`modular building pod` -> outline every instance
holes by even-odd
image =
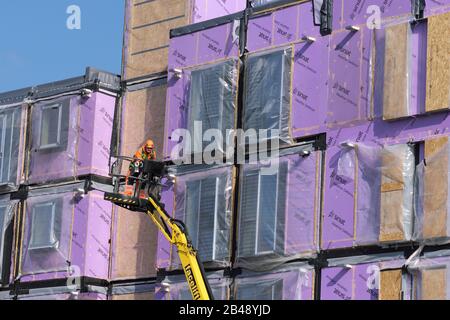
[[[33,91],[31,106],[31,125],[28,173],[28,184],[40,184],[87,175],[108,176],[108,167],[110,154],[111,136],[115,112],[116,96],[120,88],[120,78],[111,74],[88,68],[84,76],[35,87]]]
[[[21,232],[20,258],[19,273],[15,276],[23,283],[28,282],[71,277],[88,277],[100,279],[108,279],[108,271],[110,259],[110,241],[112,204],[103,199],[103,193],[95,190],[86,193],[84,182],[53,187],[31,189],[27,198],[24,202],[24,209],[22,213],[23,226]]]
[[[385,243],[408,241],[412,238],[414,180],[415,166],[416,165],[414,148],[406,144],[388,146],[368,145],[348,142],[336,147],[327,149],[324,210],[322,222],[322,249],[328,249]]]
[[[290,260],[314,256],[319,247],[319,220],[321,209],[322,152],[316,151],[309,146],[291,148],[280,151],[279,158],[269,158],[262,164],[246,164],[242,166],[240,177],[240,188],[237,243],[236,266],[254,270],[269,270]]]

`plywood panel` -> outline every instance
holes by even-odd
[[[437,269],[422,270],[420,279],[421,281],[420,285],[421,291],[419,299],[423,300],[446,300],[447,298],[446,292],[447,278],[447,272],[445,268]]]
[[[386,28],[385,37],[385,53],[384,76],[383,113],[383,118],[386,120],[407,116],[408,115],[407,90],[407,79],[408,67],[407,63],[408,45],[408,32],[409,24],[406,23]]]
[[[404,163],[398,163],[398,159],[405,159],[406,146],[401,149],[397,148],[391,151],[383,151],[382,154],[381,200],[380,207],[380,241],[399,241],[404,240],[403,214],[404,198],[404,190],[403,171]]]
[[[115,227],[116,240],[114,246],[113,279],[152,277],[156,275],[156,252],[158,231],[154,226],[150,218],[143,214],[131,212],[118,207],[117,223]],[[125,93],[124,100],[122,138],[120,155],[132,156],[145,141],[150,138],[154,140],[158,158],[162,156],[163,147],[166,92],[167,86],[163,85]],[[128,169],[127,164],[122,168],[125,175]]]
[[[402,300],[402,270],[386,270],[380,272],[380,283],[379,300]]]
[[[114,229],[116,237],[114,248],[114,257],[112,275],[113,279],[131,279],[151,277],[156,276],[156,257],[157,237],[158,231],[149,217],[142,213],[134,213],[122,208],[118,208],[117,223]]]
[[[449,108],[450,98],[450,38],[449,34],[450,26],[450,12],[436,16],[428,17],[427,58],[427,79],[426,102],[426,111],[432,111]]]
[[[169,19],[172,19],[176,17],[183,16],[186,14],[186,9],[188,5],[189,0],[164,0],[150,1],[135,0],[132,9],[132,28],[141,27],[150,24]]]
[[[171,29],[183,26],[189,23],[191,7],[189,0],[169,0],[137,1],[132,1],[130,12],[129,22],[125,31],[124,62],[123,71],[125,80],[143,76],[167,71],[168,51],[170,31]]]
[[[448,147],[448,137],[441,137],[441,138],[425,141],[425,152],[426,166],[424,167],[423,188],[424,192],[423,199],[423,225],[422,234],[424,238],[444,237],[447,233],[447,210],[448,188],[448,168],[449,164]]]
[[[147,52],[140,53],[129,57],[129,59],[125,67],[124,71],[126,75],[126,79],[136,78],[141,76],[154,74],[167,71],[168,67],[168,46],[166,47],[160,48]]]
[[[155,87],[126,93],[123,117],[122,143],[121,154],[126,155],[133,155],[137,150],[148,138],[154,141],[158,158],[160,160],[163,150],[166,100],[166,95],[167,85]]]

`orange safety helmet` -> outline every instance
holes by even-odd
[[[144,152],[148,154],[152,153],[154,149],[154,144],[153,140],[149,139],[150,140],[147,140],[144,146]]]

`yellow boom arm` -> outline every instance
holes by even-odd
[[[169,242],[177,247],[178,252],[183,269],[193,298],[195,300],[212,300],[213,298],[202,264],[199,260],[197,251],[193,247],[183,223],[182,222],[171,218],[151,196],[148,199],[149,204],[147,213]]]

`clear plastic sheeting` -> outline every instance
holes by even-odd
[[[338,162],[336,175],[349,181],[355,181],[354,197],[356,198],[355,205],[355,230],[354,241],[356,245],[365,245],[406,241],[411,240],[412,234],[413,203],[415,163],[414,148],[408,144],[386,146],[382,147],[376,146],[367,146],[362,144],[348,142],[343,144]]]
[[[77,194],[72,191],[74,187],[70,186],[65,189],[57,188],[46,190],[36,190],[35,194],[31,193],[25,204],[24,228],[20,276],[27,275],[32,275],[50,272],[67,272],[70,262],[72,232],[75,204],[82,199]]]
[[[0,197],[0,287],[8,284],[10,279],[5,279],[4,277],[5,271],[11,266],[7,264],[11,263],[11,256],[12,244],[12,232],[12,222],[18,205],[18,201],[11,201],[9,195]]]
[[[32,108],[31,121],[32,125],[31,132],[31,142],[30,163],[29,167],[28,178],[31,183],[40,183],[62,178],[75,177],[77,166],[77,140],[79,129],[78,127],[80,114],[81,97],[74,96],[36,103]]]
[[[186,128],[190,134],[190,139],[184,137],[183,146],[184,150],[183,154],[187,156],[213,150],[223,155],[226,150],[226,146],[232,144],[234,138],[233,134],[235,127],[235,115],[237,107],[238,67],[238,60],[234,59],[230,59],[221,62],[183,70],[182,80],[185,86],[186,102],[185,120]],[[216,153],[215,157],[220,156]]]
[[[205,267],[225,267],[230,265],[230,261],[232,206],[233,178],[233,168],[229,166],[221,168],[213,168],[208,170],[192,173],[186,172],[176,177],[175,188],[175,200],[174,217],[185,222],[189,235],[194,246],[197,250],[201,260],[205,265]],[[171,269],[179,269],[181,266],[175,246],[172,250]]]
[[[238,242],[236,265],[250,270],[261,271],[271,270],[285,262],[296,259],[314,256],[318,250],[318,225],[321,202],[321,180],[322,152],[299,152],[274,159],[270,166],[262,164],[250,164],[244,165],[241,174],[240,185]]]
[[[416,189],[414,232],[413,239],[428,244],[437,244],[449,242],[450,236],[450,218],[449,211],[450,207],[449,196],[450,171],[449,162],[449,150],[448,137],[442,137],[432,140],[427,140],[424,144],[424,160],[417,164],[415,185]]]
[[[314,289],[315,273],[313,267],[307,264],[295,264],[274,270],[269,273],[263,273],[245,272],[237,277],[234,282],[234,300],[314,300]]]
[[[185,275],[179,275],[177,276],[168,276],[160,283],[156,283],[155,294],[155,300],[193,300]],[[222,272],[215,272],[213,273],[207,273],[207,279],[209,284],[214,298],[214,300],[230,300],[230,289],[231,279],[224,277]]]
[[[411,282],[412,300],[450,300],[450,256],[444,256],[440,257],[436,255],[432,257],[421,257],[412,262],[408,267],[408,271],[411,276]]]
[[[246,58],[244,97],[243,120],[243,127],[249,140],[246,144],[254,144],[278,139],[283,144],[288,144],[292,143],[290,124],[291,102],[291,85],[293,52],[292,47],[250,54]]]
[[[253,0],[251,1],[252,7],[254,7],[263,6],[269,4],[279,2],[283,0]]]

